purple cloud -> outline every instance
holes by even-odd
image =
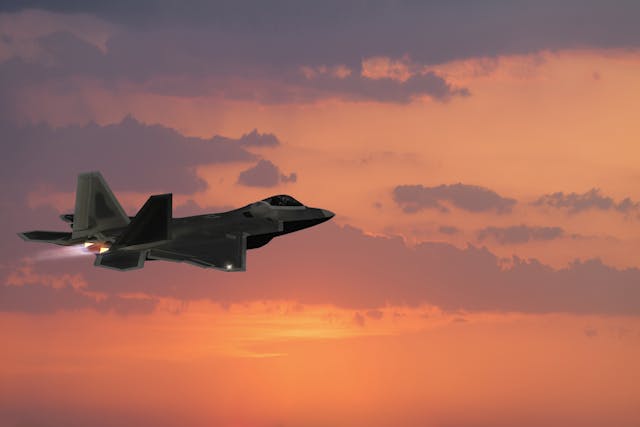
[[[271,162],[263,159],[258,162],[255,166],[241,172],[238,177],[238,183],[246,186],[257,187],[274,187],[281,183],[296,182],[297,178],[297,173],[292,173],[288,176],[281,173],[279,168]]]
[[[266,103],[285,102],[308,102],[327,97],[404,103],[422,95],[442,100],[470,94],[467,89],[454,87],[441,76],[428,72],[415,73],[406,82],[362,78],[362,60],[371,57],[410,58],[413,62],[427,66],[472,57],[488,57],[581,47],[624,48],[640,46],[640,32],[637,21],[640,5],[630,2],[615,4],[571,0],[560,3],[544,0],[528,6],[524,14],[521,4],[505,2],[491,5],[468,3],[464,7],[446,2],[374,2],[355,3],[332,0],[320,4],[312,2],[275,2],[267,6],[260,1],[234,2],[187,2],[186,6],[174,0],[165,0],[136,4],[114,1],[99,7],[90,2],[63,3],[40,1],[21,2],[9,0],[0,4],[0,11],[13,13],[36,8],[68,14],[87,13],[113,30],[103,51],[74,35],[61,32],[47,35],[34,41],[42,55],[38,61],[26,61],[16,56],[0,64],[0,84],[5,107],[12,107],[8,95],[21,85],[47,82],[63,89],[73,75],[87,77],[110,87],[117,82],[136,84],[150,92],[195,97],[209,94],[232,99],[251,99]],[[318,79],[306,79],[299,71],[303,67],[351,71],[331,74]],[[11,34],[3,33],[1,42],[14,49]],[[266,83],[259,87],[246,87],[249,81]]]
[[[580,194],[574,192],[570,193],[558,192],[542,196],[531,204],[535,206],[545,206],[560,209],[565,209],[572,214],[578,213],[589,210],[602,210],[607,211],[612,210],[624,213],[629,213],[633,211],[637,211],[640,207],[640,203],[627,198],[617,202],[611,197],[602,195],[599,189],[594,188],[584,193]]]
[[[184,136],[173,129],[158,125],[146,125],[129,116],[118,123],[103,126],[92,123],[82,126],[71,126],[55,128],[46,125],[18,126],[0,121],[0,131],[7,142],[7,148],[0,159],[1,189],[7,185],[5,196],[19,192],[21,197],[36,185],[45,183],[54,189],[74,191],[77,172],[100,169],[114,190],[122,189],[153,192],[167,191],[189,193],[204,189],[207,185],[195,174],[195,167],[204,164],[225,163],[251,160],[257,157],[230,139],[224,141]]]
[[[258,147],[274,147],[280,145],[280,142],[277,136],[271,133],[259,133],[256,128],[250,132],[243,135],[237,139],[220,136],[214,136],[211,141],[218,142],[230,142],[249,147],[253,146]]]
[[[5,0],[0,6],[0,10],[12,12],[30,8],[37,8],[64,13],[89,13],[131,32],[132,49],[141,52],[140,45],[153,42],[166,47],[170,58],[177,52],[190,67],[194,61],[186,61],[190,54],[218,59],[223,58],[219,67],[259,65],[275,68],[282,65],[313,63],[323,64],[348,63],[351,59],[379,55],[399,57],[406,54],[429,63],[435,63],[472,56],[485,56],[579,47],[631,47],[640,44],[640,33],[636,18],[640,12],[640,5],[633,2],[585,2],[577,0],[558,1],[542,0],[528,5],[525,12],[519,2],[453,4],[449,2],[388,2],[379,0],[357,3],[330,0],[320,3],[309,1],[280,1],[267,4],[260,1],[189,1],[185,3],[174,0],[146,1],[134,3],[118,0],[107,3],[31,1]],[[164,67],[181,66],[167,62]],[[389,31],[379,31],[383,26]],[[174,33],[173,39],[166,36]]]
[[[58,32],[33,40],[42,54],[38,60],[28,60],[18,57],[0,63],[0,93],[6,97],[20,98],[22,89],[45,85],[62,91],[69,86],[73,86],[76,78],[91,79],[107,87],[114,87],[120,82],[137,85],[141,91],[170,96],[193,97],[210,96],[238,100],[247,100],[270,104],[297,102],[309,103],[321,99],[338,97],[345,100],[406,103],[417,97],[427,96],[444,102],[454,96],[469,96],[468,89],[455,87],[440,76],[432,72],[416,73],[404,82],[387,78],[371,79],[363,76],[360,56],[352,58],[349,76],[324,75],[309,80],[300,70],[307,62],[277,63],[260,63],[255,57],[245,58],[232,57],[223,62],[213,59],[229,55],[228,44],[224,45],[224,52],[215,53],[211,41],[214,35],[196,32],[159,30],[150,34],[122,32],[110,38],[106,52],[69,32]],[[172,60],[166,61],[170,53]]]
[[[411,213],[426,209],[435,209],[445,212],[449,212],[449,206],[475,213],[493,211],[500,214],[509,213],[516,203],[514,199],[503,197],[491,190],[483,187],[459,183],[451,185],[441,185],[434,187],[427,187],[420,185],[400,185],[395,187],[392,194],[394,201],[402,208],[404,212]]]

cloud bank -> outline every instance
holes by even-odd
[[[393,306],[431,304],[446,310],[541,313],[560,312],[579,314],[640,315],[640,272],[637,268],[619,269],[608,266],[597,260],[576,261],[564,268],[554,269],[534,259],[526,260],[515,257],[505,261],[484,248],[469,246],[462,249],[446,243],[426,242],[410,249],[400,238],[371,237],[356,229],[327,224],[277,239],[265,247],[248,253],[248,271],[242,274],[227,274],[174,263],[150,263],[142,270],[125,273],[96,269],[86,260],[73,261],[76,269],[81,272],[87,283],[85,290],[116,297],[126,294],[140,294],[152,299],[166,297],[184,301],[206,299],[224,304],[269,300],[288,300],[308,304],[329,304],[357,310],[375,310],[388,305]],[[4,311],[37,310],[39,300],[63,309],[93,305],[67,290],[57,293],[34,284],[26,290],[10,289],[5,278]],[[38,264],[39,268],[68,270],[71,265]],[[15,293],[29,294],[37,308],[30,308],[27,302]]]
[[[244,149],[238,141],[230,138],[206,138],[186,137],[174,130],[160,125],[146,125],[129,116],[118,123],[103,126],[92,123],[82,126],[72,126],[53,128],[47,125],[18,125],[0,122],[0,130],[8,146],[0,160],[0,177],[4,184],[13,183],[5,190],[10,194],[32,190],[33,185],[44,184],[53,189],[74,191],[76,175],[82,171],[100,170],[115,190],[126,189],[130,191],[153,192],[170,191],[184,193],[192,193],[206,188],[206,183],[197,176],[195,169],[197,165],[235,162],[252,160],[257,157]]]

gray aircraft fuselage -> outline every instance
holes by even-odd
[[[139,245],[134,249],[153,247],[155,249],[169,249],[198,241],[203,242],[226,234],[241,233],[247,234],[247,244],[246,249],[260,248],[268,243],[275,237],[314,226],[329,220],[334,216],[333,212],[324,209],[301,206],[270,206],[266,201],[260,201],[231,211],[176,218],[172,218],[170,227],[172,239],[161,244]],[[103,235],[110,240],[115,240],[126,229],[122,228],[104,231]],[[81,243],[85,240],[79,240],[72,243]]]

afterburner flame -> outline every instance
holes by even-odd
[[[80,245],[73,245],[75,246],[59,247],[60,248],[49,249],[41,251],[34,256],[34,261],[39,261],[58,260],[68,258],[72,258],[92,255],[93,254]]]
[[[109,250],[110,246],[109,242],[87,241],[88,242],[84,242],[84,246],[85,250],[92,253],[96,253],[101,254]]]

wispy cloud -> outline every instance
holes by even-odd
[[[499,227],[490,226],[478,231],[477,235],[478,241],[482,242],[488,239],[492,239],[503,245],[508,244],[522,244],[530,241],[551,240],[564,237],[564,230],[560,227],[552,227],[530,226],[522,224],[517,226]]]
[[[544,195],[532,203],[535,206],[542,206],[567,210],[569,213],[574,214],[590,210],[615,211],[623,213],[628,213],[636,211],[640,208],[640,203],[627,198],[617,202],[610,196],[603,195],[599,189],[594,188],[584,193],[577,193],[573,192],[569,193],[559,192]]]
[[[426,187],[422,185],[400,185],[395,187],[392,194],[394,201],[402,208],[404,212],[411,213],[426,209],[436,209],[443,212],[448,212],[451,206],[472,213],[493,211],[500,214],[509,213],[516,203],[515,199],[504,197],[489,189],[478,186],[459,183],[449,185],[445,184],[433,187]]]

